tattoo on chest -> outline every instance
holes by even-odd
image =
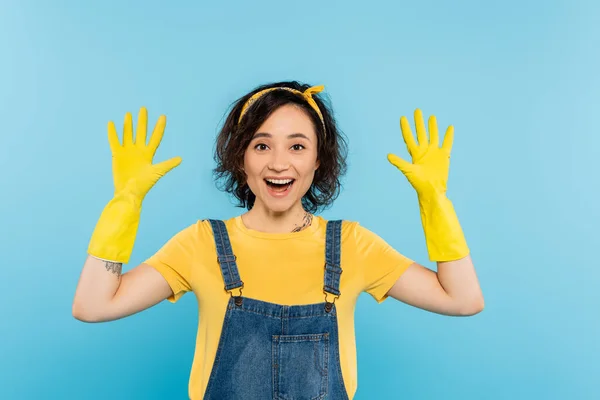
[[[296,227],[291,231],[294,232],[298,232],[302,230],[311,224],[313,216],[309,213],[305,213],[302,225]]]
[[[118,278],[121,274],[122,270],[122,263],[110,262],[106,261],[105,263],[105,267],[107,271],[114,273]]]

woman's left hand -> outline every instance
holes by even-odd
[[[388,161],[395,166],[404,174],[419,196],[426,196],[432,194],[445,194],[447,189],[447,183],[449,172],[450,157],[453,141],[454,126],[448,126],[441,148],[439,145],[439,138],[436,117],[432,115],[428,120],[430,138],[428,139],[421,110],[416,109],[414,115],[418,143],[415,141],[406,117],[402,116],[400,121],[403,138],[413,162],[408,162],[393,154],[387,154]]]

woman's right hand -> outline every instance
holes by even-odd
[[[88,250],[89,254],[104,260],[121,263],[128,262],[133,248],[138,228],[142,202],[147,193],[159,179],[181,162],[181,157],[175,157],[161,163],[153,165],[152,160],[162,138],[165,126],[166,117],[160,116],[148,145],[146,143],[147,110],[142,107],[139,113],[135,142],[133,138],[132,119],[130,113],[126,113],[123,136],[123,144],[120,143],[114,124],[109,121],[108,128],[108,137],[112,153],[113,174],[115,189],[113,197],[105,207],[97,223],[89,243]]]
[[[123,143],[121,144],[114,124],[111,120],[108,124],[108,138],[112,154],[112,163],[115,194],[124,191],[135,196],[140,202],[147,193],[161,177],[181,163],[181,157],[175,157],[157,164],[152,164],[153,158],[162,139],[166,123],[166,116],[160,115],[148,144],[146,144],[147,124],[147,110],[143,106],[139,112],[135,137],[133,137],[132,116],[130,112],[126,113],[123,128]]]

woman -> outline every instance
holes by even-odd
[[[435,117],[429,119],[429,140],[420,111],[414,112],[418,143],[413,137],[406,117],[401,118],[401,129],[413,162],[408,162],[390,153],[388,161],[402,171],[416,191],[430,260],[437,262],[437,273],[402,255],[377,235],[352,221],[328,221],[314,214],[330,205],[340,191],[340,177],[345,171],[345,142],[337,127],[330,107],[317,94],[324,89],[294,82],[281,82],[256,88],[236,102],[217,138],[215,174],[248,212],[225,221],[199,220],[176,234],[159,251],[123,275],[122,264],[128,262],[134,244],[143,198],[158,180],[181,162],[179,156],[155,165],[151,162],[163,135],[166,119],[161,115],[146,145],[147,112],[141,108],[134,140],[131,114],[126,114],[122,145],[112,122],[108,125],[109,141],[113,155],[114,196],[105,207],[91,237],[88,253],[73,302],[73,316],[81,321],[98,322],[119,319],[148,308],[166,299],[175,303],[185,292],[194,291],[200,309],[197,341],[189,385],[191,399],[352,398],[357,390],[357,374],[353,311],[358,296],[365,291],[380,303],[389,296],[419,308],[446,315],[471,315],[483,310],[483,299],[463,233],[450,201],[445,195],[453,133],[450,126],[440,147]]]

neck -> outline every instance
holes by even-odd
[[[242,216],[242,220],[247,228],[258,231],[268,233],[284,233],[295,232],[303,230],[311,224],[312,220],[312,215],[304,210],[302,206],[296,207],[284,212],[275,212],[256,205],[253,208]]]

